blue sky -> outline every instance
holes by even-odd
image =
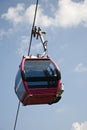
[[[86,101],[87,97],[87,42],[87,0],[55,0],[57,1],[49,0],[39,0],[38,14],[37,15],[36,25],[41,27],[43,31],[48,32],[44,39],[48,40],[48,55],[52,57],[56,62],[61,70],[62,76],[62,81],[65,87],[65,92],[63,93],[61,101],[59,103],[49,106],[50,105],[45,105],[27,106],[25,107],[21,105],[19,115],[18,121],[16,129],[26,130],[30,129],[34,130],[35,129],[42,130],[46,129],[53,130],[87,130],[87,105]],[[15,78],[21,59],[23,55],[27,55],[29,42],[34,10],[36,1],[32,0],[14,0],[16,1],[8,0],[0,1],[0,60],[0,84],[1,88],[0,95],[0,104],[1,102],[0,109],[0,130],[8,130],[13,129],[15,118],[18,102],[17,98],[14,91]],[[33,40],[31,50],[31,54],[35,54],[38,52],[42,51],[41,45],[40,41]]]

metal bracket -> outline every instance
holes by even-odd
[[[35,37],[36,37],[37,40],[40,36],[40,39],[42,43],[44,51],[42,54],[37,54],[37,57],[44,57],[46,55],[47,51],[47,42],[49,41],[45,41],[43,35],[44,34],[46,34],[46,32],[42,32],[40,27],[36,28],[38,27],[35,26],[32,31],[32,35]]]

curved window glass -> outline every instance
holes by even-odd
[[[25,89],[23,84],[21,76],[21,72],[19,68],[15,81],[15,91],[19,99],[22,99],[24,92],[25,94]]]
[[[58,79],[58,71],[54,64],[50,61],[52,60],[47,60],[43,59],[37,60],[33,59],[35,60],[26,60],[24,66],[24,68],[26,80],[28,84],[29,88],[48,88],[57,87]]]

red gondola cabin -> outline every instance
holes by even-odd
[[[57,102],[61,99],[61,95],[63,91],[63,84],[61,82],[61,75],[57,65],[56,65],[52,59],[48,57],[46,58],[39,58],[23,57],[22,60],[21,64],[18,71],[15,82],[15,92],[18,98],[22,103],[25,107],[25,105],[44,104],[52,104]]]

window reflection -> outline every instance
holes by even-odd
[[[44,88],[42,87],[47,88],[47,87],[49,88],[53,87],[57,87],[58,77],[58,71],[54,64],[49,60],[45,60],[41,59],[43,60],[26,60],[24,65],[24,69],[27,83],[28,83],[29,88]]]

